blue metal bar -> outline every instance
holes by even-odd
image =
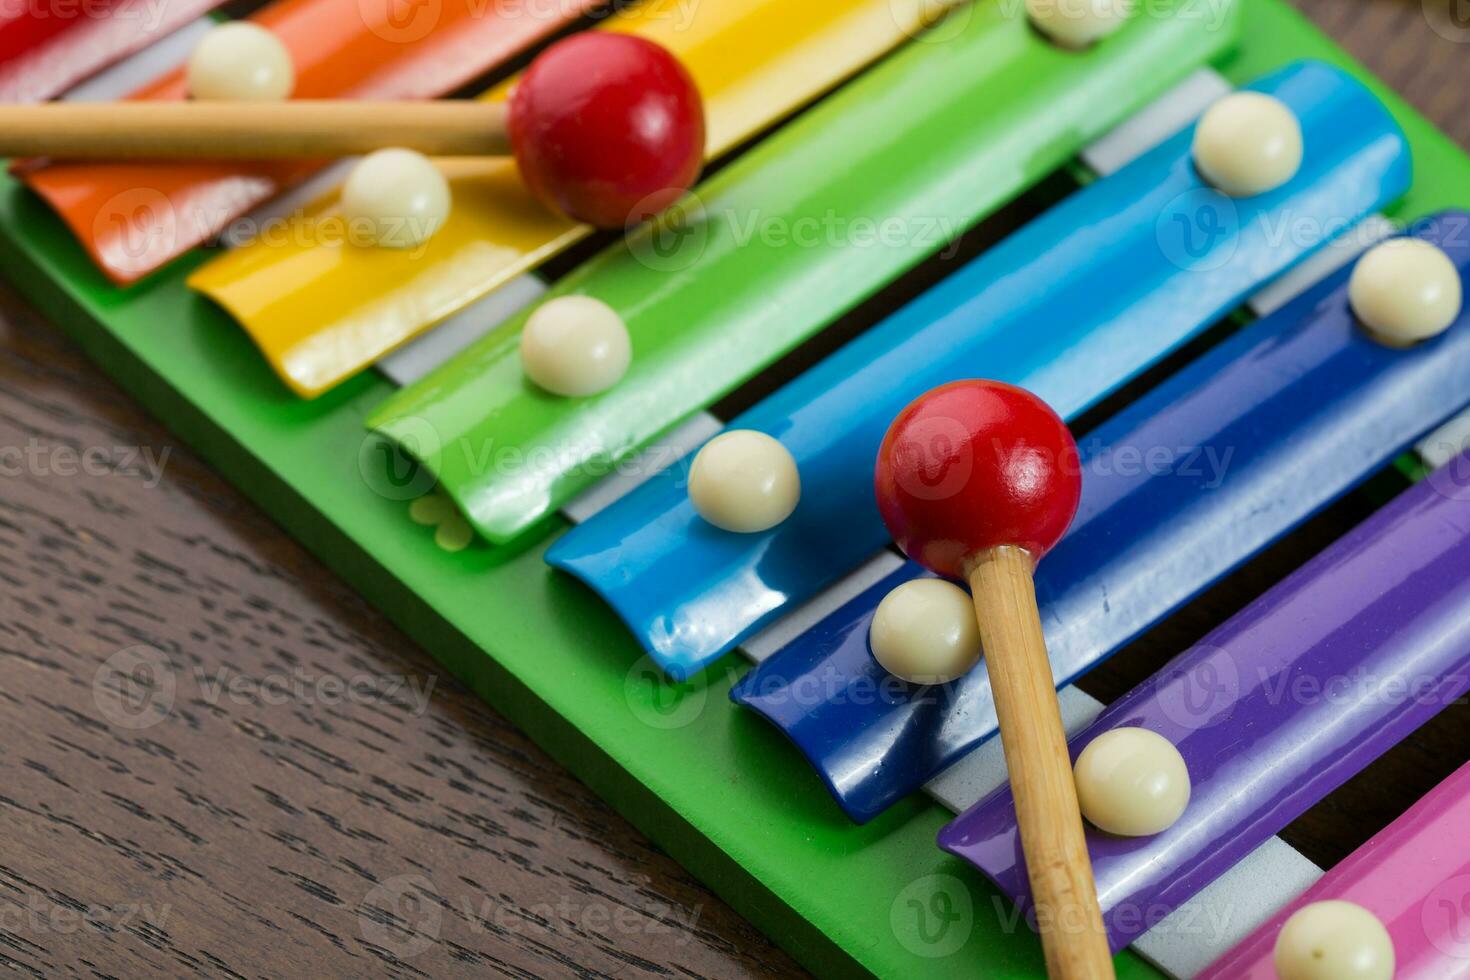
[[[1407,144],[1388,112],[1362,85],[1334,67],[1306,61],[1277,72],[1250,86],[1286,101],[1302,122],[1306,151],[1301,171],[1286,186],[1256,198],[1229,199],[1204,185],[1191,164],[1192,127],[1116,173],[1080,191],[732,423],[732,427],[758,429],[779,438],[798,460],[803,502],[786,522],[766,533],[742,535],[721,531],[700,520],[688,502],[681,466],[666,472],[556,542],[547,561],[584,579],[615,608],[665,671],[681,679],[705,666],[795,603],[814,596],[889,541],[872,500],[871,471],[877,447],[891,418],[914,396],[942,382],[977,374],[1009,381],[1038,393],[1066,417],[1075,416],[1236,307],[1255,290],[1324,244],[1328,237],[1406,191],[1411,174]]]

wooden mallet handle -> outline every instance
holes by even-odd
[[[1017,821],[1049,974],[1055,980],[1096,980],[1115,976],[1084,837],[1076,789],[1031,577],[1035,561],[1058,544],[1078,511],[1082,492],[1082,474],[1075,440],[1058,414],[1032,393],[999,381],[968,378],[942,385],[919,396],[898,414],[881,444],[874,472],[874,490],[880,514],[900,549],[935,573],[970,584],[1016,810]]]
[[[1086,846],[1072,769],[1035,597],[1031,554],[1020,548],[1007,546],[985,550],[971,561],[969,578],[1009,776],[1049,976],[1057,980],[1096,980],[1115,976]]]
[[[396,147],[432,156],[513,157],[526,190],[550,209],[601,228],[622,229],[660,212],[691,188],[701,173],[706,145],[705,109],[694,79],[670,52],[645,38],[608,31],[582,31],[549,45],[517,80],[505,103],[465,100],[393,102],[287,100],[264,102],[142,100],[100,105],[56,103],[38,106],[0,106],[0,156],[41,158],[50,161],[332,159]]]
[[[71,160],[334,158],[361,154],[387,147],[401,147],[436,156],[495,156],[511,154],[506,104],[480,101],[415,101],[387,102],[294,100],[283,102],[196,102],[140,101],[102,104],[70,103],[0,106],[0,157],[38,156]]]

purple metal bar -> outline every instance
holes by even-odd
[[[1088,842],[1109,935],[1115,949],[1124,946],[1445,706],[1470,689],[1470,454],[1464,454],[1413,487],[1112,706],[1070,745],[1073,756],[1104,730],[1140,726],[1168,737],[1185,757],[1194,785],[1189,809],[1173,827],[1151,838],[1121,838],[1088,828]],[[1001,789],[942,830],[939,845],[978,866],[1018,903],[1030,903],[1009,788]]]

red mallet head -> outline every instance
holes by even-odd
[[[525,182],[542,202],[576,219],[604,228],[618,228],[641,221],[671,204],[697,180],[703,164],[705,128],[702,100],[691,77],[675,57],[658,45],[636,36],[600,31],[576,34],[549,47],[528,69],[512,94],[508,126],[515,156]]]
[[[1019,546],[1038,559],[1058,542],[1074,517],[1080,499],[1081,481],[1077,446],[1062,420],[1041,400],[1021,388],[995,381],[967,380],[936,387],[907,406],[892,423],[880,449],[875,472],[875,486],[880,512],[893,538],[907,555],[941,576],[964,580],[967,562],[981,552],[1004,545]]]

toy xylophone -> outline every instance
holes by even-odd
[[[356,0],[277,0],[254,12],[265,90],[297,99],[418,100],[473,93],[446,111],[497,120],[536,51],[559,35],[598,32],[653,41],[678,59],[703,98],[707,176],[655,218],[612,235],[543,205],[509,157],[390,161],[375,171],[319,161],[18,161],[0,187],[0,256],[8,275],[153,411],[444,663],[818,974],[1038,977],[1043,971],[990,678],[971,635],[954,634],[944,670],[888,630],[899,603],[938,623],[956,592],[898,553],[874,495],[874,462],[894,417],[930,388],[979,375],[1035,392],[1080,436],[1081,500],[1070,530],[1034,570],[1038,607],[1074,759],[1091,746],[1165,743],[1190,784],[1167,821],[1123,813],[1111,834],[1099,829],[1107,787],[1081,779],[1098,900],[1119,976],[1380,976],[1387,948],[1401,977],[1470,976],[1470,862],[1463,844],[1470,780],[1463,768],[1342,863],[1323,872],[1276,835],[1470,687],[1470,457],[1458,448],[1470,394],[1470,311],[1449,310],[1442,333],[1397,321],[1393,283],[1433,266],[1442,301],[1470,275],[1470,159],[1277,0],[1145,4],[1114,31],[992,0],[725,0],[493,5],[446,0],[427,18]],[[70,23],[0,19],[0,99],[174,103],[238,83],[221,62],[189,62],[214,33],[209,2],[169,4],[169,18],[143,24],[118,0],[108,17]],[[1401,493],[1114,704],[1103,705],[1073,683],[1299,527],[1367,483]],[[1296,122],[1301,154],[1263,184],[1198,161],[1199,118],[1237,89]],[[342,226],[387,198],[370,174],[439,189],[409,240],[354,241]],[[716,439],[741,458],[775,461],[762,512],[690,462]],[[535,339],[588,325],[611,354],[570,368]],[[896,676],[910,657],[928,682]]]

